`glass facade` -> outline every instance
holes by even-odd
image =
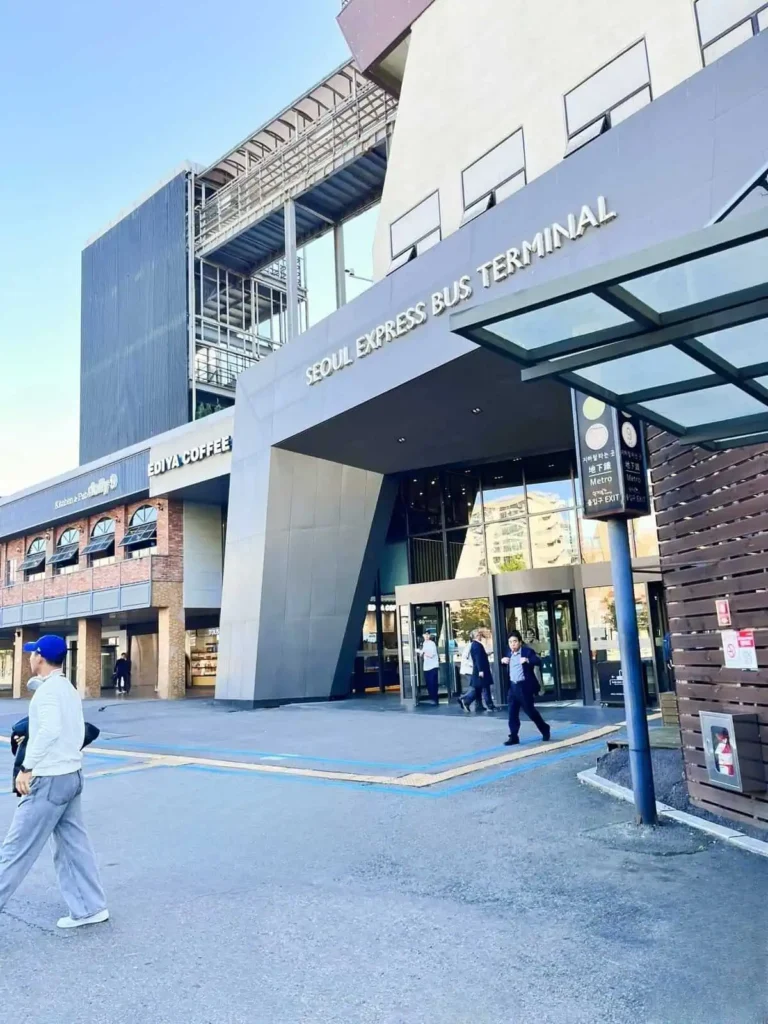
[[[572,451],[464,469],[418,471],[403,479],[390,531],[389,542],[408,542],[408,583],[423,583],[532,569],[611,561],[605,523],[583,519]],[[630,531],[634,557],[659,556],[654,516],[633,521]]]

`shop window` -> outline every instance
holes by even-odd
[[[768,26],[768,3],[751,0],[696,0],[695,5],[696,15],[703,61],[705,65],[709,65]]]
[[[564,99],[568,142],[565,153],[567,157],[653,100],[645,41],[641,40],[566,94]]]
[[[621,664],[613,587],[586,588],[585,595],[595,698],[600,701],[600,679],[607,674],[618,674]],[[639,584],[634,587],[635,603],[642,661],[649,689],[653,690],[655,683],[654,649],[651,631],[649,609],[645,586]]]
[[[525,460],[524,467],[528,513],[532,515],[555,510],[572,508],[576,505],[572,474],[573,469],[571,453],[566,452]]]
[[[55,575],[63,575],[75,572],[79,567],[79,555],[80,533],[79,529],[67,529],[60,535],[55,552],[47,562],[52,566]]]
[[[484,533],[482,527],[472,527],[468,528],[449,530],[446,535],[447,539],[448,579],[469,578],[484,575],[487,571],[487,562],[484,538]]]
[[[12,586],[16,583],[17,561],[16,559],[7,559],[5,565],[5,586],[8,587]]]
[[[44,537],[38,537],[33,540],[29,546],[25,557],[19,566],[19,570],[24,573],[24,579],[28,582],[45,578],[46,542]]]
[[[581,547],[581,555],[583,563],[593,563],[610,562],[610,553],[607,523],[601,520],[583,518],[583,509],[578,510]]]
[[[524,141],[522,127],[462,171],[462,184],[464,213],[462,224],[467,223],[521,188],[526,184]]]
[[[128,529],[119,546],[125,548],[127,557],[132,558],[144,557],[155,552],[157,548],[157,509],[152,506],[146,505],[140,507],[131,518]]]
[[[392,259],[388,272],[390,274],[436,244],[441,240],[441,223],[439,193],[435,191],[416,206],[393,222],[390,226],[391,255]]]
[[[115,522],[112,518],[106,517],[99,520],[93,528],[89,542],[84,548],[82,553],[89,558],[90,565],[94,566],[115,563]]]
[[[531,568],[531,560],[530,543],[527,517],[485,525],[487,564],[490,572],[494,574],[512,572]]]
[[[529,518],[529,529],[533,568],[546,568],[576,564],[579,560],[579,553],[576,516],[574,511],[535,514]]]

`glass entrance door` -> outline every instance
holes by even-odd
[[[412,605],[412,641],[414,653],[422,648],[424,640],[428,638],[434,641],[438,650],[439,659],[438,692],[439,698],[451,699],[453,691],[449,659],[450,645],[444,603]],[[417,655],[414,666],[414,696],[417,703],[428,699],[428,694],[424,679],[422,658]]]
[[[545,595],[504,598],[504,616],[508,635],[514,629],[522,635],[524,644],[534,649],[541,659],[541,666],[538,670],[541,688],[539,700],[571,700],[581,698],[581,681],[579,669],[578,644],[576,637],[572,602],[569,594]]]

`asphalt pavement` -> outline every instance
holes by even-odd
[[[524,726],[525,759],[419,790],[260,771],[265,764],[340,770],[352,761],[361,775],[443,770],[507,752],[499,717],[399,712],[394,703],[373,701],[232,713],[204,704],[90,703],[86,714],[103,729],[100,751],[87,756],[86,812],[109,893],[111,922],[65,935],[54,930],[62,908],[47,851],[0,918],[0,997],[6,1018],[36,1024],[120,1024],[147,1020],[157,1024],[433,1024],[597,1024],[701,1024],[763,1024],[768,1016],[766,862],[674,824],[648,832],[631,825],[631,809],[577,783],[575,773],[595,763],[594,742],[550,751]],[[614,719],[589,709],[565,708],[546,712],[560,738],[576,738]],[[13,797],[0,794],[0,832],[11,820]],[[0,705],[0,733],[18,708]],[[195,763],[163,763],[162,756],[188,754]],[[246,767],[221,768],[209,763],[226,757]]]

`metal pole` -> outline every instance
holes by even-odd
[[[635,603],[627,520],[615,518],[608,520],[608,526],[616,616],[619,639],[632,782],[636,809],[641,823],[651,825],[656,823],[656,805],[645,703],[645,693]]]
[[[340,223],[335,225],[333,230],[335,270],[336,300],[337,310],[346,304],[347,300],[346,293],[346,276],[343,225]]]
[[[285,246],[287,292],[286,330],[287,341],[292,341],[298,336],[299,330],[298,283],[298,272],[296,234],[296,219],[295,204],[292,199],[287,199],[284,206]]]

